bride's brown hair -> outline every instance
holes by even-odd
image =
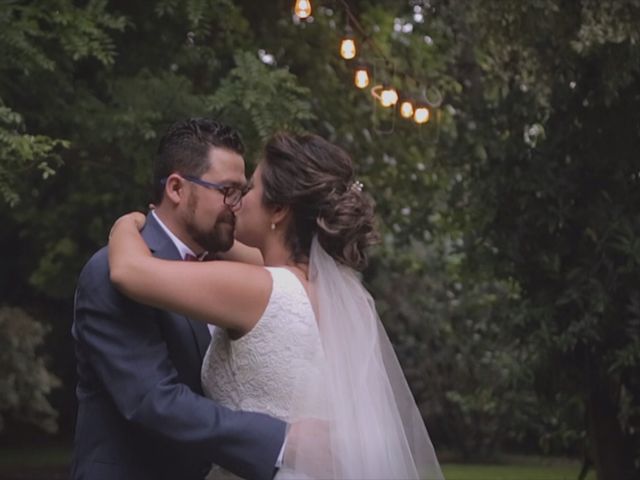
[[[309,134],[297,135],[278,133],[265,146],[262,170],[263,202],[269,206],[289,206],[293,219],[285,233],[285,240],[292,253],[293,260],[297,262],[308,261],[312,239],[316,233],[323,249],[337,261],[352,268],[362,270],[367,264],[366,248],[378,240],[374,217],[374,201],[355,181],[353,165],[350,157],[344,150],[316,135]]]

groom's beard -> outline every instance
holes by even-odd
[[[197,199],[192,196],[189,202],[190,217],[187,222],[186,228],[190,237],[209,253],[227,252],[233,246],[235,229],[235,214],[227,208],[220,212],[213,226],[208,228],[203,228],[196,224],[195,219],[195,212],[197,205]]]

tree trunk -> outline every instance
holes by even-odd
[[[598,480],[635,480],[639,478],[638,471],[634,468],[633,453],[629,445],[629,439],[625,437],[617,416],[617,410],[611,392],[606,387],[606,381],[591,391],[587,406],[588,430],[592,453],[592,459],[596,472]]]

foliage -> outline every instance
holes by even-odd
[[[376,258],[370,285],[376,292],[379,311],[395,344],[403,366],[430,430],[447,445],[461,454],[466,460],[495,458],[507,444],[516,444],[539,433],[534,427],[539,411],[528,366],[537,354],[523,342],[504,333],[520,314],[518,288],[513,282],[496,280],[490,277],[472,276],[464,273],[465,255],[462,242],[443,234],[430,242],[414,241],[407,247],[400,249],[386,244],[388,251]]]
[[[568,4],[549,0],[529,3],[502,2],[498,8],[486,1],[469,10],[466,41],[478,62],[475,68],[476,83],[469,83],[466,101],[457,110],[459,124],[478,125],[477,131],[460,135],[456,148],[460,153],[482,148],[487,154],[474,163],[467,178],[465,207],[474,212],[481,210],[472,225],[485,244],[476,251],[502,270],[511,273],[521,287],[525,314],[511,331],[527,340],[540,355],[530,368],[537,374],[536,391],[550,403],[558,401],[558,391],[566,395],[563,400],[584,410],[592,457],[600,478],[631,478],[640,467],[639,406],[640,345],[637,339],[637,295],[638,269],[635,239],[639,232],[637,175],[638,127],[638,83],[640,79],[640,50],[635,26],[640,18],[640,4],[635,1],[583,2]]]
[[[60,380],[48,370],[43,359],[38,354],[37,349],[42,345],[48,328],[36,321],[23,310],[19,308],[3,306],[0,309],[0,367],[3,373],[0,383],[0,432],[4,425],[4,417],[10,415],[18,419],[35,425],[49,432],[55,432],[57,428],[57,413],[46,398],[51,390],[60,386]]]
[[[246,52],[240,52],[235,55],[235,66],[223,80],[215,93],[209,100],[208,109],[216,116],[223,116],[233,123],[244,125],[243,138],[251,145],[258,145],[268,139],[272,133],[281,130],[301,132],[303,123],[315,118],[310,109],[310,103],[306,98],[312,94],[310,90],[299,85],[295,76],[285,69],[270,68],[258,59],[257,55]]]
[[[55,152],[59,146],[68,148],[69,143],[63,140],[50,138],[44,135],[31,135],[19,132],[23,124],[22,117],[0,103],[0,157],[4,160],[0,165],[0,192],[5,202],[14,207],[19,203],[20,197],[14,185],[19,182],[23,182],[25,177],[29,176],[30,170],[34,167],[40,171],[43,180],[56,173],[54,167],[60,166],[60,156]]]
[[[8,2],[0,14],[0,174],[2,245],[22,247],[19,254],[5,258],[0,287],[13,305],[66,306],[43,314],[52,325],[68,325],[75,278],[89,253],[104,243],[111,221],[121,212],[146,206],[150,162],[159,136],[173,120],[193,115],[215,115],[239,128],[248,142],[250,164],[264,139],[277,129],[306,129],[322,134],[351,152],[365,187],[376,198],[384,239],[366,276],[436,440],[470,456],[492,456],[503,447],[536,448],[536,443],[551,452],[580,452],[586,436],[596,465],[609,449],[620,466],[639,456],[640,379],[640,298],[635,290],[640,257],[638,205],[639,92],[638,0],[565,2],[550,0],[392,2],[388,0],[348,2],[378,48],[364,42],[360,52],[380,70],[383,52],[397,67],[393,80],[406,90],[421,93],[416,81],[442,93],[446,101],[421,128],[377,106],[369,94],[352,87],[350,67],[335,52],[346,20],[341,7],[317,1],[313,22],[292,22],[287,1],[259,7],[252,1],[205,0],[140,2],[75,2],[59,0],[48,10],[30,2]],[[605,419],[621,436],[606,439],[600,436]],[[612,478],[610,473],[598,465],[600,478]]]
[[[5,99],[12,97],[13,90],[24,86],[8,80],[17,76],[34,77],[43,73],[54,74],[65,68],[69,61],[77,61],[92,57],[106,65],[113,64],[115,53],[114,43],[107,30],[122,30],[125,24],[124,18],[105,13],[106,1],[92,0],[83,8],[75,7],[70,0],[59,0],[49,4],[50,10],[39,6],[5,0],[0,16],[0,73],[4,80],[0,80],[0,168],[0,191],[4,201],[14,207],[20,200],[20,185],[28,185],[31,171],[35,168],[44,180],[53,175],[62,162],[58,150],[69,147],[68,141],[42,134],[29,134],[22,115],[12,109],[11,103],[7,104]],[[55,46],[59,46],[60,51],[56,51]]]

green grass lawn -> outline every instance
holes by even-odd
[[[443,463],[442,467],[446,480],[576,480],[580,469],[580,463],[571,460],[534,457],[506,457],[504,464],[469,464]],[[71,454],[69,446],[48,446],[46,447],[20,448],[5,447],[0,449],[0,478],[5,478],[6,473],[18,471],[25,473],[32,472],[32,474],[22,478],[37,479],[62,478],[70,461]],[[595,480],[595,474],[591,471],[586,480]],[[60,477],[52,477],[46,472],[58,472]]]
[[[561,464],[550,464],[528,465],[517,464],[495,465],[457,464],[451,463],[442,465],[443,472],[446,480],[576,480],[580,470],[580,465],[572,462],[568,462]],[[591,470],[586,480],[595,480],[596,476]]]
[[[46,446],[48,447],[18,448],[8,447],[0,448],[0,478],[2,478],[1,472],[6,469],[12,469],[16,467],[31,467],[36,468],[57,467],[55,468],[64,467],[70,464],[71,456],[70,448],[66,446]]]

